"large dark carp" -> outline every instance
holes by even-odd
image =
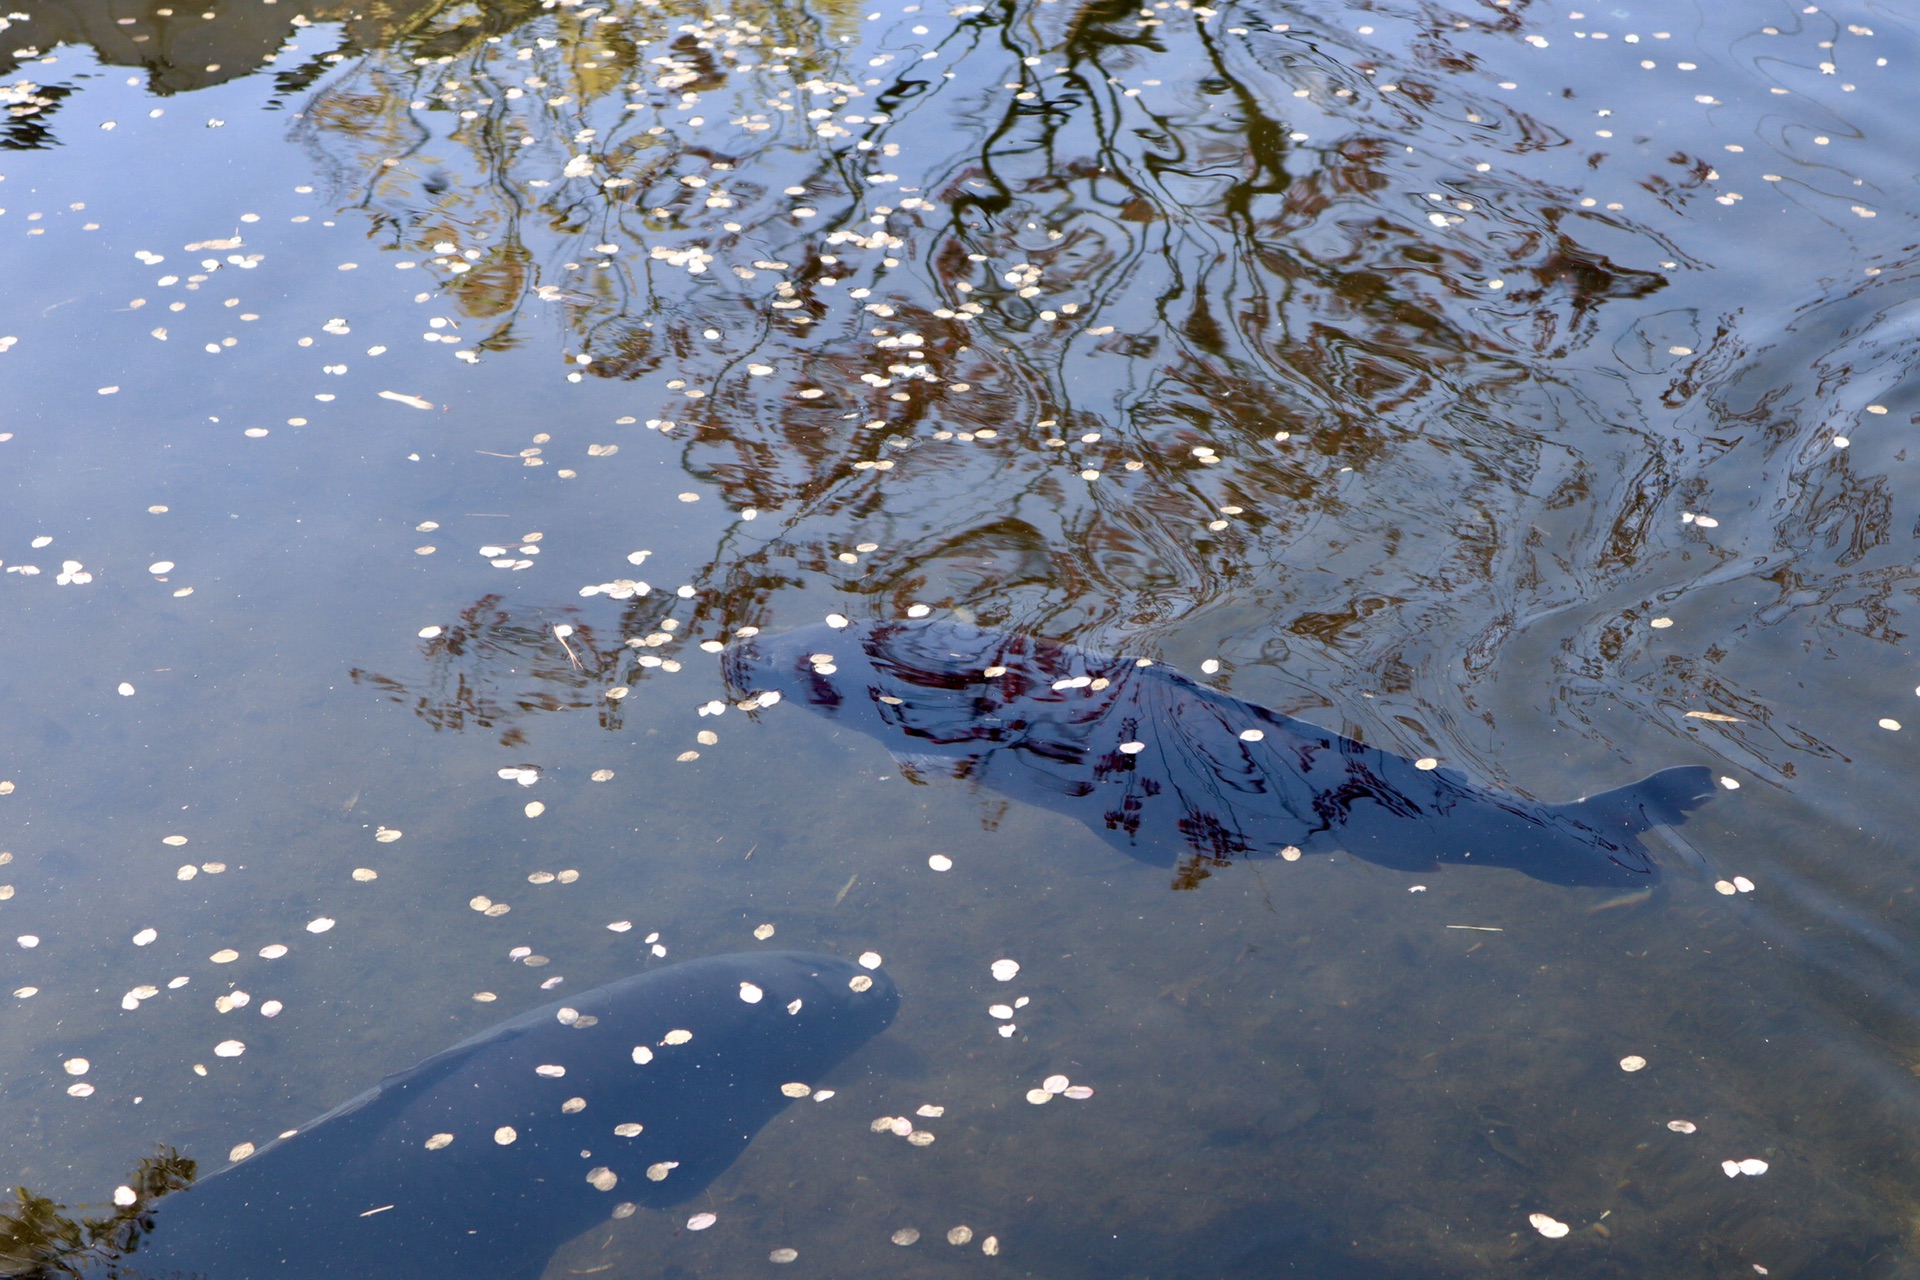
[[[703,958],[624,979],[507,1021],[422,1062],[238,1163],[154,1202],[124,1251],[41,1259],[39,1267],[0,1266],[0,1273],[41,1276],[201,1277],[205,1280],[535,1280],[558,1247],[628,1204],[665,1208],[696,1196],[735,1161],[759,1130],[792,1100],[781,1086],[812,1083],[892,1022],[900,997],[888,976],[825,956],[769,952]]]
[[[841,629],[820,626],[738,642],[723,659],[730,684],[747,693],[777,692],[882,740],[911,776],[944,773],[1077,818],[1127,854],[1162,865],[1184,860],[1183,884],[1212,865],[1248,855],[1342,850],[1374,863],[1415,872],[1448,863],[1512,868],[1541,880],[1570,885],[1640,886],[1657,872],[1638,835],[1654,825],[1677,825],[1713,792],[1711,773],[1702,766],[1671,768],[1620,788],[1564,804],[1543,804],[1477,784],[1453,769],[1433,767],[1208,688],[1160,663],[1089,653],[1063,644],[941,620],[857,622]]]

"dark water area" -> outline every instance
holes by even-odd
[[[628,975],[754,947],[884,959],[899,1017],[769,1122],[694,1204],[613,1215],[559,1249],[547,1277],[859,1276],[1894,1277],[1920,1273],[1920,903],[1915,900],[1916,567],[1915,176],[1909,122],[1920,22],[1902,5],[1192,4],[551,3],[350,5],[244,0],[181,7],[68,0],[0,14],[0,1174],[78,1214],[105,1214],[141,1159],[171,1147],[208,1172],[499,1021]],[[1182,878],[1028,793],[925,767],[791,697],[749,708],[722,665],[742,642],[924,618],[1154,660],[1206,689],[1528,805],[1599,795],[1669,767],[1708,769],[1713,797],[1644,837],[1646,884],[1571,885],[1499,865],[1417,869],[1343,848],[1212,859]]]

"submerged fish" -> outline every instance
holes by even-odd
[[[629,1203],[662,1208],[693,1198],[732,1164],[760,1129],[791,1101],[781,1086],[811,1083],[891,1023],[900,998],[890,978],[837,959],[796,953],[751,953],[691,961],[628,978],[504,1022],[399,1074],[282,1140],[153,1206],[151,1229],[117,1265],[119,1276],[255,1280],[276,1277],[400,1280],[533,1280],[557,1248]]]
[[[1627,786],[1565,804],[1544,804],[1476,784],[1457,771],[1427,765],[1197,684],[1176,670],[1146,660],[1103,656],[1045,640],[939,620],[819,626],[737,643],[724,659],[729,682],[742,691],[780,693],[883,740],[909,775],[942,774],[970,779],[1006,795],[1074,816],[1129,855],[1164,865],[1185,859],[1176,885],[1189,888],[1209,867],[1243,856],[1339,850],[1381,865],[1417,872],[1445,863],[1508,867],[1545,881],[1573,885],[1644,886],[1657,869],[1637,836],[1654,825],[1677,825],[1713,792],[1710,771],[1701,767],[1670,768]]]

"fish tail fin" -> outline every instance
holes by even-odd
[[[1680,826],[1689,813],[1714,795],[1712,772],[1703,766],[1685,766],[1664,769],[1632,784],[1590,796],[1566,806],[1585,824],[1603,832],[1632,835],[1656,826]]]

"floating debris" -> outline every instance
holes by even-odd
[[[1757,1177],[1766,1173],[1770,1167],[1767,1161],[1755,1158],[1747,1158],[1738,1160],[1724,1160],[1721,1165],[1723,1171],[1728,1178],[1732,1178],[1744,1175]]]
[[[1543,1236],[1550,1239],[1561,1238],[1569,1234],[1570,1228],[1567,1224],[1559,1221],[1544,1213],[1535,1212],[1529,1215],[1529,1223]]]
[[[1669,1130],[1683,1135],[1696,1133],[1697,1125],[1690,1121],[1682,1119],[1676,1119],[1667,1122],[1666,1126]]]
[[[1011,981],[1020,971],[1019,962],[1004,958],[994,961],[990,967],[992,975],[997,981],[1004,982]]]
[[[949,1229],[946,1236],[948,1243],[955,1246],[963,1246],[971,1242],[974,1233],[970,1226],[963,1224]]]
[[[904,1247],[913,1245],[920,1239],[921,1233],[917,1228],[908,1227],[895,1230],[890,1237],[892,1244]]]
[[[1648,1065],[1647,1059],[1639,1055],[1629,1055],[1620,1059],[1619,1063],[1620,1069],[1624,1072],[1631,1073],[1641,1071]]]
[[[770,923],[762,923],[753,930],[753,937],[757,940],[764,941],[773,937],[776,931],[775,926]]]
[[[687,1220],[686,1228],[691,1231],[701,1231],[712,1227],[717,1221],[717,1215],[712,1212],[701,1212],[693,1215]]]

